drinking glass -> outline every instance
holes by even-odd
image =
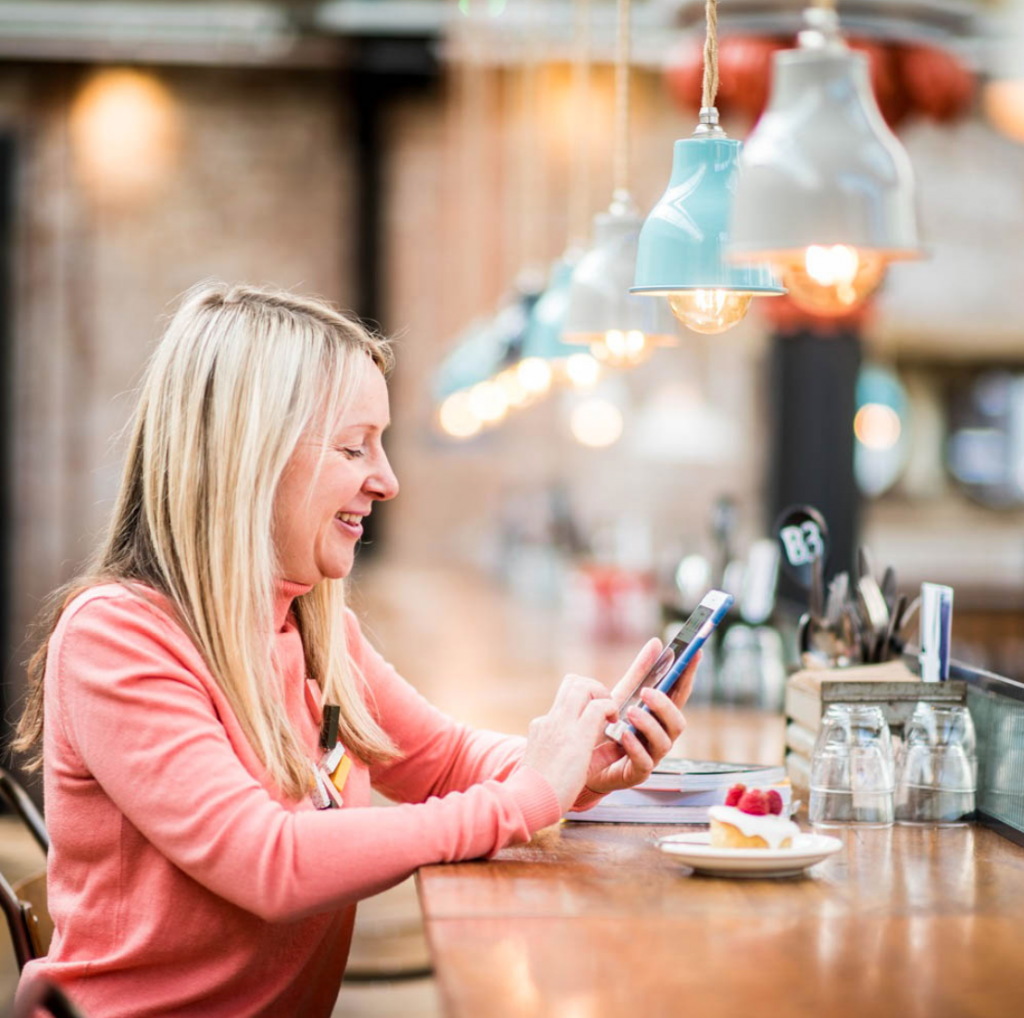
[[[891,734],[881,708],[875,705],[832,704],[824,715],[811,759],[809,818],[812,824],[819,826],[836,826],[889,827],[894,821],[894,765]]]
[[[904,742],[899,755],[896,794],[896,818],[900,823],[950,826],[965,823],[974,810],[977,778],[976,740],[972,718],[966,706],[919,702],[904,730]]]

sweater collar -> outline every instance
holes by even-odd
[[[283,579],[278,581],[275,588],[274,607],[274,627],[276,632],[284,631],[294,599],[305,594],[312,589],[312,585],[297,583]]]

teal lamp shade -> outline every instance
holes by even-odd
[[[724,137],[695,137],[675,141],[671,177],[667,189],[646,219],[639,236],[634,282],[630,293],[663,296],[694,290],[714,290],[735,291],[756,295],[779,295],[786,292],[775,277],[770,266],[764,263],[738,264],[726,260],[733,197],[738,171],[741,142]]]
[[[581,351],[578,345],[566,343],[562,335],[569,303],[571,280],[579,252],[566,252],[553,266],[547,287],[533,308],[524,338],[521,354],[522,359],[537,358],[551,362],[565,360]]]

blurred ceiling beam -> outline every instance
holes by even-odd
[[[337,67],[343,60],[343,44],[341,38],[316,31],[311,24],[314,3],[231,2],[128,2],[124,0],[81,0],[7,0],[0,4],[0,59],[75,62],[113,62],[245,66]]]
[[[209,65],[339,67],[358,57],[354,50],[368,38],[434,42],[458,38],[461,32],[479,31],[501,39],[488,58],[496,62],[517,63],[535,30],[534,14],[511,0],[499,15],[490,17],[486,0],[470,0],[466,16],[453,0],[262,0],[232,2],[173,0],[6,0],[0,3],[0,59],[87,62],[174,63]],[[972,55],[974,65],[984,69],[999,15],[979,0],[840,0],[839,7],[845,29],[853,36],[929,41]],[[633,7],[634,63],[657,67],[675,40],[704,30],[704,0],[648,0]],[[720,0],[718,15],[721,32],[795,36],[806,0]],[[548,55],[554,59],[571,57],[574,18],[572,0],[549,0],[543,11]],[[593,57],[597,62],[612,59],[616,5],[598,0],[593,7]]]

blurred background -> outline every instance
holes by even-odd
[[[514,729],[545,707],[562,670],[589,671],[612,682],[642,640],[682,619],[709,585],[728,585],[741,603],[699,689],[705,698],[778,708],[804,592],[777,579],[774,522],[785,505],[808,502],[823,511],[832,536],[827,576],[851,568],[860,545],[911,594],[923,579],[955,586],[954,654],[1016,676],[1024,661],[1024,119],[1014,7],[942,0],[863,0],[839,4],[845,35],[868,55],[877,102],[913,161],[926,259],[892,266],[877,293],[848,316],[816,318],[784,298],[761,302],[729,333],[703,336],[674,323],[671,341],[625,362],[584,356],[501,389],[496,374],[522,360],[530,329],[560,329],[565,300],[538,297],[565,269],[560,256],[589,241],[591,216],[605,207],[626,165],[636,206],[645,214],[666,187],[674,139],[690,136],[698,116],[703,3],[645,0],[633,3],[628,136],[615,114],[615,6],[605,0],[361,0],[322,2],[24,2],[0,1],[0,403],[3,415],[0,604],[5,670],[3,717],[10,727],[22,693],[27,628],[43,597],[78,568],[104,525],[118,482],[123,427],[142,366],[177,295],[205,276],[265,283],[326,295],[396,339],[389,452],[403,488],[399,498],[378,511],[355,573],[352,595],[386,654],[444,708],[470,722]],[[801,6],[788,0],[720,0],[720,112],[731,137],[746,136],[766,103],[771,52],[793,43]]]
[[[567,280],[593,235],[591,220],[625,183],[643,216],[669,181],[673,141],[692,135],[699,105],[705,5],[691,0],[634,0],[627,97],[612,68],[622,27],[611,0],[296,0],[292,2],[0,0],[0,633],[4,743],[21,708],[28,627],[46,595],[78,570],[103,528],[117,489],[124,427],[142,367],[178,294],[205,277],[270,284],[327,296],[396,340],[388,451],[401,483],[400,498],[376,510],[349,589],[371,639],[437,705],[465,722],[516,732],[547,707],[565,670],[615,681],[648,635],[671,632],[713,584],[733,591],[739,604],[703,664],[690,726],[699,736],[701,701],[781,713],[784,675],[797,663],[796,626],[808,593],[781,571],[776,522],[787,505],[815,505],[830,529],[826,580],[854,567],[863,546],[878,577],[891,566],[897,589],[912,598],[923,580],[954,586],[953,656],[1020,679],[1024,662],[1024,13],[1012,4],[963,0],[842,0],[838,11],[849,43],[866,54],[878,107],[910,155],[926,258],[891,266],[878,289],[850,313],[823,317],[784,297],[758,301],[730,332],[703,336],[670,319],[654,348],[566,346]],[[791,0],[720,0],[718,108],[731,138],[746,138],[768,100],[771,53],[794,42],[802,5]],[[751,761],[776,753],[724,725],[717,743],[683,750]],[[436,1001],[400,1013],[432,1013]]]

